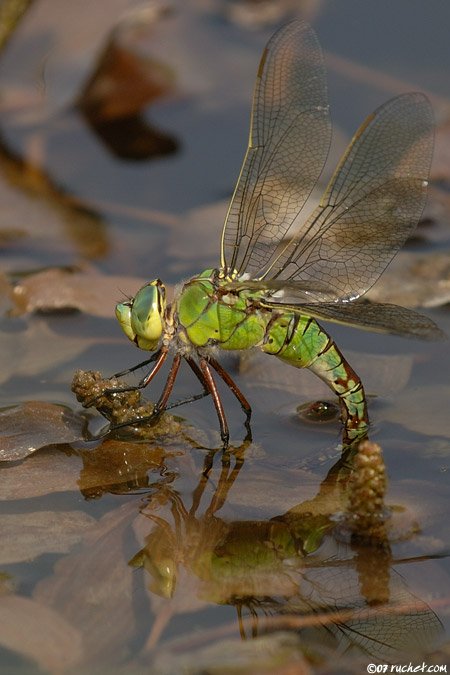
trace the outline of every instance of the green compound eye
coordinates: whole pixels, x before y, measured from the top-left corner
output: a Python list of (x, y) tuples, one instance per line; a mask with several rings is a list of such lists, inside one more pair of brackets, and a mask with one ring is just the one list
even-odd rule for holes
[(122, 329), (128, 338), (133, 342), (135, 338), (135, 334), (131, 326), (131, 305), (128, 303), (120, 303), (116, 305), (115, 311), (116, 317), (119, 322)]
[(156, 349), (163, 330), (163, 316), (165, 308), (165, 289), (159, 280), (155, 280), (141, 288), (132, 301), (116, 305), (115, 313), (124, 333), (142, 349), (152, 351)]

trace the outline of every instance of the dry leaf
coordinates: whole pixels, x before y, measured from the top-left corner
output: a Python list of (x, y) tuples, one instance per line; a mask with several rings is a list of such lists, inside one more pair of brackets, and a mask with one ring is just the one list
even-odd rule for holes
[(82, 433), (85, 422), (81, 418), (66, 408), (54, 404), (38, 401), (30, 401), (0, 412), (0, 461), (15, 461), (23, 459), (37, 450), (48, 445), (73, 442), (82, 438)]
[(3, 479), (0, 483), (0, 501), (18, 500), (43, 496), (59, 492), (78, 491), (78, 481), (80, 473), (81, 463), (80, 458), (74, 454), (69, 455), (56, 448), (48, 448), (30, 456), (24, 463), (9, 465), (5, 463), (1, 465)]
[(75, 309), (98, 316), (113, 319), (116, 302), (134, 295), (138, 289), (148, 281), (137, 277), (106, 276), (101, 274), (74, 272), (58, 269), (50, 269), (23, 278), (13, 289), (12, 298), (16, 305), (17, 313), (38, 311), (49, 312), (60, 310)]

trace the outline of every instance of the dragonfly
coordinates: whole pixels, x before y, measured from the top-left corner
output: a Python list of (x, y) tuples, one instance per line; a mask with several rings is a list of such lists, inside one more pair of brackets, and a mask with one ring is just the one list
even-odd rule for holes
[(367, 435), (369, 421), (366, 397), (361, 380), (319, 321), (335, 322), (369, 330), (439, 340), (443, 334), (431, 319), (397, 305), (364, 302), (360, 299), (376, 281), (417, 225), (425, 203), (434, 139), (433, 113), (428, 99), (421, 93), (406, 93), (389, 100), (366, 119), (353, 138), (338, 165), (317, 207), (301, 223), (299, 216), (324, 168), (332, 138), (324, 61), (318, 40), (311, 26), (297, 19), (276, 31), (264, 49), (256, 77), (248, 147), (225, 220), (221, 241), (220, 264), (185, 281), (168, 303), (165, 287), (159, 278), (146, 283), (133, 298), (116, 305), (116, 316), (126, 336), (142, 350), (153, 352), (151, 357), (123, 374), (152, 362), (153, 366), (135, 388), (147, 387), (170, 354), (173, 358), (166, 383), (151, 416), (135, 421), (145, 422), (177, 404), (168, 405), (181, 362), (185, 360), (202, 384), (203, 393), (184, 399), (183, 403), (211, 394), (217, 414), (224, 448), (229, 444), (229, 428), (214, 373), (222, 379), (241, 404), (250, 433), (251, 405), (216, 357), (222, 351), (246, 350), (255, 347), (294, 367), (311, 369), (339, 398), (345, 444)]

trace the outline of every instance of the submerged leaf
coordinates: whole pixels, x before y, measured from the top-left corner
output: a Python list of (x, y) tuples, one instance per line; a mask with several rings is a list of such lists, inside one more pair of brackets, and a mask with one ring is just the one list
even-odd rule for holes
[(15, 461), (23, 459), (37, 450), (46, 446), (61, 443), (69, 443), (81, 438), (84, 421), (65, 407), (40, 401), (30, 401), (5, 410), (0, 411), (0, 461)]
[(423, 385), (404, 392), (402, 396), (397, 398), (384, 412), (385, 419), (396, 423), (400, 423), (407, 426), (410, 431), (423, 435), (440, 436), (450, 439), (450, 426), (447, 406), (442, 404), (450, 398), (450, 387), (446, 385), (431, 384), (433, 385)]
[(186, 646), (190, 636), (195, 644), (196, 635), (191, 633), (180, 646), (180, 640), (173, 640), (158, 650), (153, 663), (152, 672), (156, 675), (169, 675), (181, 672), (185, 675), (196, 675), (203, 672), (212, 675), (229, 675), (233, 674), (246, 675), (272, 675), (276, 673), (303, 675), (308, 675), (311, 671), (304, 658), (301, 637), (292, 632), (283, 632), (279, 631), (250, 640), (244, 640), (237, 638), (220, 640), (203, 648), (187, 651)]
[[(330, 389), (312, 373), (306, 369), (301, 372), (275, 358), (270, 358), (265, 354), (255, 350), (241, 354), (239, 365), (239, 372), (245, 376), (246, 386), (252, 388), (252, 397), (256, 397), (260, 402), (262, 398), (270, 397), (270, 401), (263, 404), (272, 408), (274, 399), (274, 389), (276, 389), (276, 407), (285, 402), (292, 401), (292, 395), (299, 401), (305, 397), (308, 401), (315, 399), (327, 399), (330, 395)], [(376, 392), (382, 392), (385, 397), (400, 391), (405, 387), (409, 380), (413, 363), (413, 355), (403, 354), (366, 354), (347, 350), (345, 355), (349, 362), (361, 378), (364, 384), (367, 393)]]
[(40, 374), (45, 373), (50, 369), (55, 369), (73, 359), (98, 340), (93, 337), (80, 337), (72, 335), (66, 335), (64, 339), (50, 328), (47, 322), (41, 318), (35, 317), (29, 323), (26, 329), (19, 332), (0, 332), (0, 354), (4, 355), (1, 365), (0, 374), (0, 383), (4, 383), (12, 377), (23, 376), (27, 378)]
[(143, 490), (147, 491), (153, 486), (163, 483), (169, 483), (176, 477), (177, 473), (167, 467), (167, 459), (178, 457), (182, 454), (181, 447), (174, 449), (153, 443), (136, 442), (107, 439), (99, 446), (93, 450), (84, 450), (78, 451), (83, 461), (83, 467), (80, 473), (78, 485), (85, 498), (97, 498), (106, 492), (121, 494)]
[(78, 630), (82, 636), (84, 648), (83, 665), (78, 672), (96, 672), (96, 665), (107, 671), (107, 665), (117, 664), (124, 656), (130, 639), (137, 634), (135, 603), (140, 599), (133, 594), (133, 571), (126, 562), (132, 556), (129, 532), (130, 523), (136, 512), (137, 506), (136, 500), (132, 500), (102, 517), (96, 525), (87, 532), (77, 552), (60, 559), (55, 565), (54, 574), (38, 583), (33, 594), (35, 600), (48, 606), (60, 614), (63, 619)]
[(81, 659), (83, 651), (81, 635), (79, 631), (58, 612), (32, 599), (10, 595), (1, 599), (0, 606), (0, 642), (4, 648), (10, 649), (27, 658), (35, 661), (43, 671), (53, 673), (62, 673), (75, 666)]
[(74, 545), (80, 541), (85, 531), (96, 523), (95, 519), (82, 511), (55, 512), (51, 511), (38, 511), (33, 513), (3, 514), (0, 523), (0, 536), (3, 542), (0, 552), (0, 564), (9, 564), (33, 559), (45, 553), (67, 553)]
[(384, 302), (411, 307), (436, 307), (450, 302), (450, 257), (448, 252), (420, 254), (409, 252), (402, 252), (385, 272), (377, 283), (369, 291), (366, 297), (377, 302)]

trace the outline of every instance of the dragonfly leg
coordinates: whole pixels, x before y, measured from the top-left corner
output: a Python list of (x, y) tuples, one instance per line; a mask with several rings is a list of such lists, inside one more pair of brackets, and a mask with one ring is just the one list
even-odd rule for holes
[(218, 374), (230, 389), (239, 402), (246, 416), (245, 425), (251, 440), (250, 418), (252, 414), (252, 410), (250, 405), (245, 397), (229, 374), (225, 370), (214, 358), (209, 358), (209, 362)]
[(166, 409), (168, 400), (173, 389), (174, 384), (178, 373), (181, 361), (181, 355), (177, 354), (174, 358), (164, 388), (158, 401), (155, 405), (152, 415), (152, 417), (157, 416)]
[(192, 358), (185, 356), (184, 358), (195, 374), (200, 381), (203, 386), (203, 391), (199, 394), (192, 395), (183, 399), (174, 402), (166, 406), (164, 410), (170, 410), (176, 407), (196, 401), (197, 401), (211, 394), (207, 387), (202, 373), (200, 369), (196, 363)]
[(111, 376), (111, 378), (117, 378), (122, 377), (150, 364), (157, 360), (160, 354), (160, 350), (153, 353), (151, 357), (140, 363), (132, 367), (117, 373)]
[(212, 397), (219, 421), (220, 427), (221, 438), (224, 444), (223, 448), (224, 450), (228, 447), (229, 439), (229, 431), (222, 403), (208, 363), (205, 358), (201, 358), (199, 364), (205, 383)]
[(147, 386), (161, 368), (167, 356), (168, 351), (168, 347), (163, 347), (153, 355), (155, 358), (150, 359), (142, 363), (146, 363), (157, 360), (151, 371), (144, 377), (138, 385), (122, 387), (113, 387), (105, 389), (103, 392), (85, 404), (85, 407), (89, 407), (95, 405), (95, 401), (104, 396), (131, 391), (136, 391), (137, 389), (141, 389)]
[[(160, 414), (166, 410), (167, 402), (171, 393), (179, 370), (181, 359), (181, 355), (176, 355), (174, 359), (161, 395), (158, 401), (155, 405), (152, 414), (145, 416), (136, 418), (110, 427), (109, 432), (131, 425), (141, 424), (155, 420)], [(168, 350), (167, 348), (162, 350), (160, 358), (147, 378), (146, 384), (148, 384), (164, 362), (167, 356)], [(124, 391), (122, 388), (117, 391)]]

